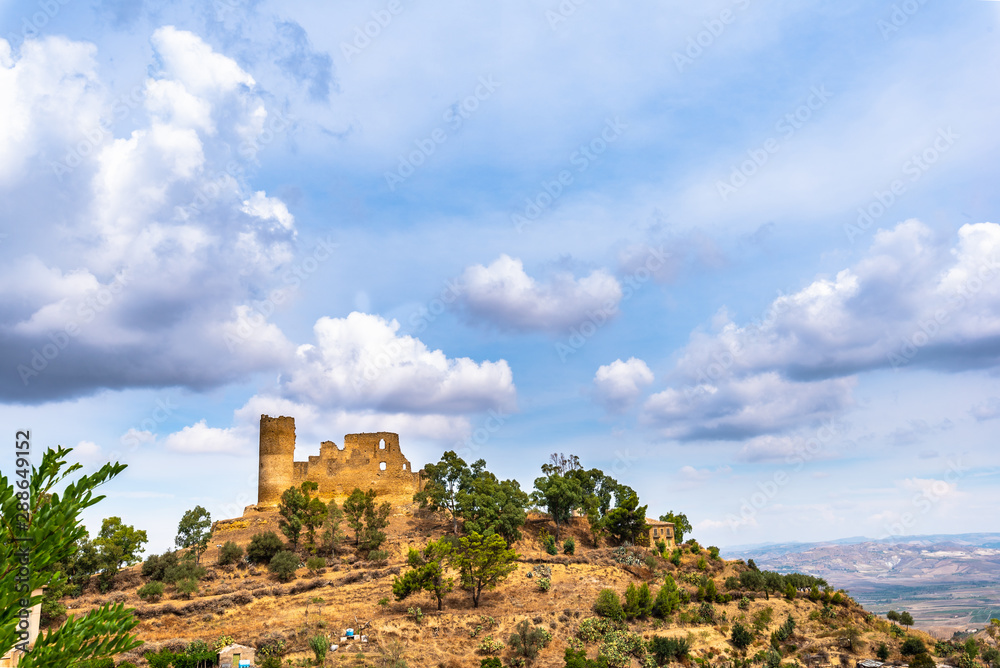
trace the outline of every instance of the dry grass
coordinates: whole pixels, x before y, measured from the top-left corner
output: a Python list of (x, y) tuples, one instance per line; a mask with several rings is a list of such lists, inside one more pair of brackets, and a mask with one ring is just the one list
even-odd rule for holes
[[(488, 635), (505, 642), (518, 622), (526, 618), (548, 629), (555, 638), (534, 663), (537, 668), (562, 667), (564, 649), (601, 589), (610, 587), (621, 593), (640, 576), (655, 577), (647, 568), (626, 570), (612, 560), (610, 548), (592, 548), (585, 521), (578, 521), (561, 533), (576, 537), (576, 555), (546, 555), (536, 537), (544, 530), (554, 533), (552, 523), (533, 517), (516, 549), (522, 556), (522, 566), (497, 590), (484, 593), (479, 609), (473, 608), (470, 595), (458, 589), (447, 596), (441, 613), (429, 593), (394, 602), (391, 590), (394, 574), (399, 573), (409, 547), (418, 547), (450, 530), (450, 524), (412, 507), (397, 508), (388, 530), (389, 565), (380, 568), (345, 556), (314, 577), (304, 568), (298, 571), (296, 580), (284, 585), (272, 579), (265, 568), (210, 567), (210, 576), (191, 600), (180, 598), (169, 587), (163, 601), (151, 605), (138, 600), (135, 589), (143, 582), (137, 567), (119, 577), (115, 591), (105, 598), (92, 591), (70, 602), (72, 614), (82, 612), (109, 598), (136, 608), (141, 621), (136, 634), (153, 650), (162, 646), (179, 647), (193, 639), (212, 641), (224, 634), (253, 646), (284, 639), (292, 660), (313, 656), (306, 644), (309, 637), (324, 632), (336, 643), (344, 629), (370, 621), (370, 644), (349, 643), (327, 656), (327, 667), (378, 665), (379, 647), (396, 640), (404, 644), (410, 667), (466, 667), (479, 665), (478, 645)], [(736, 601), (716, 607), (729, 621), (718, 625), (663, 626), (655, 620), (636, 622), (631, 628), (648, 639), (655, 635), (687, 635), (691, 641), (694, 656), (725, 657), (734, 653), (726, 635), (732, 621), (770, 605), (774, 611), (772, 631), (791, 613), (797, 624), (795, 641), (802, 649), (796, 658), (819, 656), (811, 665), (839, 665), (842, 651), (836, 633), (823, 637), (828, 625), (807, 619), (819, 606), (803, 599), (792, 601), (776, 597), (754, 600), (749, 611), (739, 611)], [(218, 546), (229, 539), (245, 546), (255, 532), (277, 529), (276, 513), (252, 513), (214, 533), (210, 549), (202, 558), (204, 566), (216, 563)], [(843, 616), (836, 624), (869, 628), (863, 640), (873, 649), (886, 635), (866, 626), (863, 610), (838, 608)], [(526, 577), (537, 562), (552, 568), (550, 591), (542, 592), (535, 578)], [(710, 573), (719, 584), (742, 568), (733, 562), (711, 564)], [(679, 572), (695, 572), (699, 556), (685, 552)], [(422, 608), (424, 619), (419, 626), (407, 612), (410, 606)], [(657, 571), (678, 571), (671, 564), (658, 559)], [(751, 649), (751, 653), (766, 645), (766, 637)], [(384, 606), (377, 604), (383, 597), (391, 602)], [(135, 661), (140, 652), (133, 652), (129, 659)]]

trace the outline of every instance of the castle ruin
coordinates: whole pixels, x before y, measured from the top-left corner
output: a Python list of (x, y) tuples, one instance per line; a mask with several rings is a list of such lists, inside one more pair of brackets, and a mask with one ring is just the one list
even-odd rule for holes
[(345, 435), (342, 449), (331, 441), (321, 442), (319, 456), (309, 456), (307, 461), (294, 461), (295, 437), (294, 417), (260, 415), (258, 498), (257, 507), (273, 507), (279, 504), (284, 491), (307, 480), (318, 483), (318, 495), (322, 500), (344, 499), (356, 488), (366, 491), (371, 488), (380, 496), (410, 498), (423, 487), (423, 471), (413, 472), (410, 463), (400, 450), (398, 434), (386, 432), (351, 434)]

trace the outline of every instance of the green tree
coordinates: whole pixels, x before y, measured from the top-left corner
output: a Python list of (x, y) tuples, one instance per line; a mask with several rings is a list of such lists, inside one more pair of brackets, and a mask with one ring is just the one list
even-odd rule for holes
[(459, 573), (462, 587), (470, 591), (474, 607), (478, 607), (481, 594), (484, 589), (491, 590), (505, 580), (517, 567), (515, 562), (520, 556), (513, 550), (509, 548), (503, 538), (496, 534), (485, 537), (473, 531), (469, 536), (460, 538), (458, 547), (453, 551), (450, 563)]
[(900, 614), (895, 610), (889, 610), (886, 614), (886, 618), (891, 621), (896, 622), (900, 622)]
[(583, 490), (578, 480), (572, 477), (568, 477), (548, 465), (543, 465), (542, 469), (547, 475), (535, 479), (534, 484), (535, 490), (532, 494), (532, 501), (538, 505), (545, 507), (555, 525), (556, 535), (558, 539), (560, 529), (572, 516), (573, 511), (580, 507), (583, 501)]
[(681, 601), (680, 596), (680, 592), (673, 577), (669, 573), (665, 577), (665, 583), (659, 590), (653, 604), (653, 608), (652, 612), (654, 616), (663, 619), (667, 618), (680, 608)]
[(684, 542), (684, 536), (690, 534), (693, 529), (685, 513), (675, 513), (671, 510), (667, 514), (659, 516), (659, 521), (669, 522), (674, 525), (674, 535), (676, 543), (680, 544)]
[(526, 509), (529, 503), (529, 495), (521, 490), (519, 483), (515, 480), (499, 481), (494, 474), (485, 469), (485, 460), (480, 459), (473, 463), (469, 475), (461, 485), (456, 495), (457, 509), (463, 521), (464, 532), (474, 532), (484, 535), (491, 533), (499, 534), (510, 546), (522, 538), (520, 530), (526, 520)]
[(339, 549), (346, 537), (345, 533), (341, 530), (340, 525), (344, 518), (344, 514), (337, 502), (331, 501), (327, 507), (327, 515), (322, 536), (322, 542), (325, 550), (334, 555)]
[(449, 450), (444, 453), (438, 464), (429, 464), (424, 467), (424, 471), (427, 477), (427, 481), (423, 489), (415, 494), (414, 501), (419, 502), (421, 507), (427, 507), (436, 512), (441, 511), (445, 512), (451, 517), (453, 533), (458, 534), (459, 501), (458, 496), (461, 489), (467, 482), (471, 472), (467, 464), (453, 451)]
[(249, 562), (260, 564), (265, 564), (270, 562), (274, 555), (281, 551), (284, 545), (280, 538), (272, 531), (268, 531), (255, 534), (251, 539), (246, 555)]
[(625, 603), (623, 607), (626, 619), (644, 619), (651, 614), (653, 607), (653, 600), (647, 583), (644, 582), (641, 586), (636, 587), (634, 583), (629, 583), (626, 592), (625, 599)]
[(318, 483), (311, 481), (303, 481), (299, 487), (291, 486), (283, 492), (278, 509), (280, 515), (279, 528), (293, 547), (297, 547), (302, 529), (307, 528), (309, 544), (315, 546), (315, 528), (321, 524), (326, 515), (326, 505), (317, 498), (312, 498), (310, 494), (318, 489)]
[(210, 513), (198, 504), (194, 509), (185, 512), (178, 525), (178, 532), (175, 539), (175, 547), (191, 550), (195, 556), (196, 563), (200, 563), (200, 555), (207, 549), (211, 536), (211, 520)]
[(912, 616), (909, 612), (900, 612), (898, 622), (908, 628), (914, 624), (914, 620)]
[[(33, 591), (62, 582), (65, 575), (52, 569), (53, 565), (71, 560), (79, 542), (85, 539), (86, 531), (80, 524), (80, 513), (105, 498), (94, 494), (96, 488), (120, 474), (127, 467), (121, 463), (106, 464), (93, 474), (80, 476), (74, 480), (69, 477), (82, 468), (80, 464), (67, 465), (67, 456), (72, 450), (61, 447), (44, 451), (37, 469), (24, 457), (16, 458), (13, 479), (0, 473), (0, 622), (0, 656), (14, 648), (27, 649), (16, 625), (20, 610), (41, 603), (42, 595), (32, 596)], [(37, 668), (66, 665), (107, 657), (133, 649), (141, 644), (130, 632), (138, 623), (131, 611), (120, 604), (110, 605), (106, 603), (84, 614), (69, 618), (60, 626), (39, 635), (33, 648), (20, 662), (21, 668)], [(23, 558), (30, 558), (31, 568), (25, 581), (20, 570)], [(24, 441), (19, 431), (15, 442), (19, 447)], [(52, 492), (57, 488), (63, 490), (59, 495)]]
[(637, 496), (634, 492), (622, 500), (622, 504), (607, 513), (605, 523), (607, 530), (619, 543), (636, 543), (639, 536), (649, 529), (645, 521), (647, 506), (639, 506)]
[(356, 487), (344, 502), (343, 507), (343, 512), (347, 519), (347, 523), (355, 531), (355, 545), (360, 545), (361, 541), (361, 537), (365, 527), (364, 516), (369, 503), (373, 503), (375, 495), (374, 490), (369, 490), (367, 494)]
[(905, 656), (913, 656), (927, 652), (926, 647), (920, 639), (915, 637), (907, 637), (901, 645), (900, 650), (901, 654)]
[(102, 590), (106, 591), (110, 586), (115, 575), (122, 567), (140, 562), (143, 547), (148, 541), (146, 531), (142, 530), (137, 530), (132, 526), (124, 524), (118, 516), (103, 519), (101, 529), (94, 543), (97, 548), (99, 562), (101, 566), (100, 578)]
[(367, 497), (368, 501), (365, 509), (364, 518), (365, 525), (362, 533), (361, 548), (369, 553), (379, 548), (386, 539), (386, 534), (381, 530), (388, 526), (388, 517), (391, 512), (391, 505), (388, 501), (376, 506), (374, 501), (375, 493), (370, 490), (371, 496)]
[(432, 593), (437, 600), (438, 611), (442, 609), (443, 597), (453, 589), (453, 578), (444, 578), (445, 564), (452, 554), (452, 544), (442, 538), (436, 542), (429, 542), (421, 552), (413, 549), (409, 550), (407, 562), (411, 569), (393, 581), (393, 594), (397, 601), (401, 601), (417, 591), (426, 591)]
[(765, 571), (761, 573), (763, 580), (763, 590), (765, 594), (765, 598), (769, 600), (769, 593), (776, 593), (784, 589), (784, 579), (781, 574), (773, 571)]
[(878, 647), (876, 651), (876, 655), (879, 660), (883, 662), (887, 661), (889, 657), (890, 653), (888, 647), (885, 642), (881, 642)]

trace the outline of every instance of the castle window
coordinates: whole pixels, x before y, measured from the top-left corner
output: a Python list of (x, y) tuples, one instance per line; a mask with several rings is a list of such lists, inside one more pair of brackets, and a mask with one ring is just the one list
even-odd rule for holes
[(387, 466), (386, 462), (380, 462), (379, 466), (380, 470), (385, 471), (387, 467)]
[(386, 447), (385, 441), (384, 439), (380, 439), (379, 448), (380, 450), (384, 450)]

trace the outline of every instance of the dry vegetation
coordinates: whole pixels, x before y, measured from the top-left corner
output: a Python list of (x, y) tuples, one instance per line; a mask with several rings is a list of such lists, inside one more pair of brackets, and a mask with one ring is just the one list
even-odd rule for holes
[[(453, 668), (478, 666), (483, 655), (477, 649), (487, 636), (506, 642), (518, 622), (526, 618), (552, 632), (553, 641), (532, 665), (542, 667), (563, 666), (563, 653), (583, 618), (592, 616), (591, 607), (600, 589), (611, 588), (623, 595), (629, 583), (649, 582), (654, 594), (663, 581), (663, 573), (695, 573), (700, 556), (685, 551), (680, 569), (658, 557), (653, 569), (617, 564), (609, 547), (593, 548), (583, 520), (568, 529), (576, 540), (576, 554), (551, 556), (544, 552), (538, 539), (540, 531), (554, 531), (551, 522), (532, 516), (516, 549), (522, 556), (520, 566), (500, 588), (484, 594), (480, 608), (473, 608), (469, 594), (457, 588), (446, 597), (444, 610), (438, 614), (432, 595), (422, 594), (397, 603), (392, 596), (392, 581), (405, 568), (405, 555), (410, 547), (418, 548), (447, 532), (451, 525), (410, 506), (398, 506), (387, 531), (388, 564), (380, 565), (359, 561), (351, 552), (327, 560), (328, 566), (314, 575), (300, 567), (294, 580), (282, 585), (262, 567), (215, 566), (218, 545), (231, 540), (245, 547), (256, 532), (278, 529), (276, 513), (251, 512), (244, 518), (217, 524), (202, 564), (210, 567), (198, 593), (187, 599), (169, 587), (162, 601), (152, 604), (141, 602), (135, 592), (144, 582), (137, 566), (118, 575), (114, 590), (103, 597), (90, 587), (80, 598), (65, 601), (73, 615), (109, 599), (134, 607), (141, 621), (136, 634), (147, 645), (122, 657), (143, 666), (142, 653), (162, 647), (177, 649), (194, 639), (213, 641), (224, 634), (253, 647), (283, 639), (290, 651), (284, 657), (295, 662), (312, 657), (306, 642), (313, 634), (326, 633), (335, 643), (345, 628), (371, 620), (369, 644), (351, 643), (328, 655), (326, 666), (379, 666), (379, 649), (395, 639), (405, 644), (405, 658), (411, 668), (438, 666)], [(741, 654), (729, 643), (730, 625), (743, 616), (749, 621), (758, 609), (773, 608), (773, 622), (746, 652), (750, 656), (769, 645), (770, 634), (790, 613), (797, 623), (784, 660), (807, 665), (853, 665), (860, 658), (872, 658), (879, 642), (899, 646), (888, 634), (888, 626), (852, 603), (836, 607), (837, 618), (817, 619), (821, 605), (802, 597), (792, 601), (772, 594), (769, 601), (758, 595), (744, 612), (738, 608), (738, 595), (729, 603), (716, 606), (717, 622), (713, 625), (651, 620), (630, 623), (630, 628), (648, 639), (655, 635), (687, 636), (692, 644), (691, 658), (710, 658), (712, 665)], [(707, 561), (721, 593), (724, 580), (746, 568), (741, 562)], [(527, 577), (536, 563), (551, 567), (551, 589), (543, 593), (536, 577)], [(843, 646), (843, 630), (850, 625), (862, 630), (861, 643), (853, 652)], [(421, 607), (424, 617), (419, 625), (407, 611), (411, 607)], [(595, 657), (598, 649), (590, 644), (587, 655)], [(679, 582), (683, 589), (693, 592), (695, 587)]]

